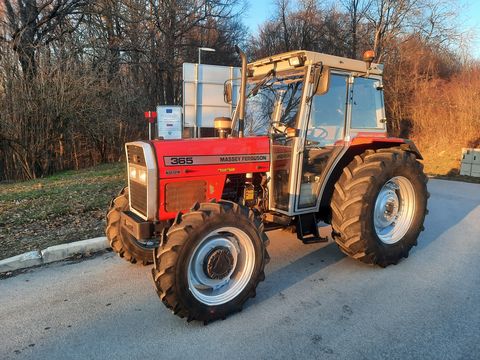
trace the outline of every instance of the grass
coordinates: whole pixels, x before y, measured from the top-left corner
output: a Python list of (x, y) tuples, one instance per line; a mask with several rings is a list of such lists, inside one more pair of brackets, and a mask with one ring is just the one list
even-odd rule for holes
[(104, 234), (104, 217), (110, 201), (126, 183), (125, 172), (125, 166), (123, 163), (103, 164), (95, 167), (77, 171), (65, 171), (46, 178), (14, 183), (0, 183), (0, 259), (15, 255), (25, 251), (44, 248), (51, 245), (80, 240)]
[(424, 158), (424, 170), (429, 176), (440, 179), (460, 181), (475, 183), (480, 183), (480, 178), (476, 177), (459, 175), (461, 160), (461, 147), (453, 145), (450, 145), (448, 149), (442, 148), (424, 146), (419, 148)]

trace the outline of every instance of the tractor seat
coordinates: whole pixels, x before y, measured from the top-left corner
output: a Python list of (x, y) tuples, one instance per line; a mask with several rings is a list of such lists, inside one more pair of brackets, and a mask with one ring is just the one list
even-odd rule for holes
[(324, 148), (320, 149), (312, 148), (314, 149), (309, 149), (305, 150), (308, 151), (306, 159), (307, 159), (307, 164), (310, 165), (322, 165), (327, 162), (330, 156), (332, 150)]
[(338, 140), (342, 138), (343, 134), (343, 126), (325, 125), (319, 125), (315, 128), (308, 129), (307, 134), (307, 140), (309, 140), (319, 144), (319, 146), (324, 146), (333, 145)]
[(306, 149), (303, 168), (303, 183), (309, 183), (316, 182), (315, 178), (324, 172), (331, 155), (333, 149), (329, 147), (330, 148), (316, 148)]

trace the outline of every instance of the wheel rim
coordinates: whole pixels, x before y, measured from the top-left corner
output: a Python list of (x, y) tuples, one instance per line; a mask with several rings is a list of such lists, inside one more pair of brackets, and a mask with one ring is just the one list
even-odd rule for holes
[[(192, 253), (189, 260), (187, 276), (189, 289), (195, 298), (204, 304), (212, 306), (226, 303), (238, 296), (245, 288), (251, 278), (254, 269), (255, 261), (255, 252), (253, 244), (248, 235), (243, 231), (237, 228), (231, 227), (223, 227), (208, 234), (202, 240), (196, 247)], [(216, 263), (222, 263), (216, 267)], [(220, 258), (222, 261), (215, 261)]]
[(409, 229), (413, 221), (416, 207), (415, 192), (413, 185), (408, 179), (402, 176), (396, 176), (386, 182), (380, 191), (375, 202), (374, 215), (374, 223), (376, 234), (381, 241), (386, 244), (395, 244), (403, 238)]

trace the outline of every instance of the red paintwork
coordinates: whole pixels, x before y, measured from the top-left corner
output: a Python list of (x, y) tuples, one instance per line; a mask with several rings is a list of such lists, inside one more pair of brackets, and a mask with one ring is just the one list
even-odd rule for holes
[(208, 198), (221, 199), (227, 174), (242, 174), (250, 172), (265, 172), (269, 171), (270, 162), (238, 163), (228, 163), (204, 165), (165, 166), (164, 156), (183, 156), (187, 157), (206, 155), (216, 155), (229, 156), (247, 154), (270, 154), (268, 137), (261, 137), (229, 138), (225, 139), (215, 138), (186, 139), (178, 140), (156, 140), (152, 141), (155, 151), (159, 173), (159, 220), (173, 219), (177, 214), (165, 211), (165, 185), (169, 183), (190, 180), (207, 180)]
[(373, 148), (377, 149), (383, 147), (382, 143), (386, 145), (384, 147), (388, 147), (405, 144), (408, 146), (409, 151), (415, 154), (418, 159), (423, 160), (423, 157), (418, 149), (412, 140), (400, 138), (384, 136), (381, 133), (380, 135), (373, 133), (362, 133), (362, 135), (355, 138), (350, 141), (349, 147), (355, 147), (357, 146), (365, 148)]
[[(218, 200), (222, 198), (223, 189), (225, 182), (226, 178), (226, 174), (220, 175), (217, 174), (213, 175), (198, 177), (189, 177), (188, 176), (188, 181), (199, 180), (207, 180), (207, 199), (214, 199)], [(183, 177), (179, 178), (171, 179), (160, 179), (159, 184), (159, 210), (158, 212), (159, 220), (166, 220), (175, 218), (178, 212), (167, 212), (165, 208), (165, 189), (166, 184), (170, 183), (179, 182), (183, 182), (187, 181), (187, 179)], [(183, 209), (182, 212), (189, 210), (187, 209)]]
[(342, 140), (338, 140), (335, 142), (335, 146), (345, 146), (352, 147), (361, 145), (387, 143), (391, 146), (391, 144), (401, 144), (406, 142), (406, 140), (401, 138), (392, 137), (388, 137), (387, 134), (382, 133), (378, 132), (362, 132), (354, 135), (353, 139), (349, 141)]
[(405, 139), (393, 137), (389, 137), (385, 134), (381, 133), (358, 133), (357, 136), (350, 141), (350, 146), (378, 143), (395, 143), (400, 144), (405, 143)]
[[(249, 163), (230, 163), (199, 165), (165, 166), (164, 156), (182, 156), (186, 157), (206, 155), (220, 155), (224, 156), (248, 154), (270, 154), (269, 137), (263, 136), (261, 137), (229, 138), (225, 139), (215, 138), (186, 139), (178, 140), (155, 140), (151, 142), (154, 147), (159, 171), (159, 220), (173, 219), (177, 213), (165, 211), (165, 187), (167, 183), (198, 180), (207, 180), (207, 198), (221, 199), (227, 174), (242, 174), (250, 172), (267, 172), (270, 168), (270, 161)], [(358, 132), (351, 141), (347, 142), (340, 140), (334, 145), (351, 147), (384, 143), (393, 144), (399, 144), (406, 143), (405, 139), (391, 137), (387, 137), (386, 133), (374, 132)], [(280, 167), (288, 165), (290, 159), (272, 159)], [(280, 148), (276, 152), (275, 157), (283, 153), (291, 153), (291, 147)]]
[[(253, 172), (264, 172), (269, 170), (269, 162), (241, 163), (230, 163), (190, 166), (192, 165), (178, 166), (166, 166), (163, 160), (164, 156), (186, 156), (211, 155), (222, 155), (224, 156), (246, 154), (269, 154), (269, 139), (265, 136), (257, 137), (231, 138), (224, 139), (216, 138), (182, 139), (184, 140), (156, 140), (152, 141), (157, 159), (160, 179), (196, 177), (201, 177), (222, 174), (229, 174)], [(173, 170), (181, 170), (178, 174), (166, 173)], [(234, 168), (234, 171), (223, 171), (219, 169)]]
[(358, 132), (353, 136), (358, 137), (359, 137), (366, 138), (364, 137), (371, 138), (387, 138), (388, 136), (386, 132), (370, 131), (371, 132), (364, 131), (360, 131), (362, 132)]

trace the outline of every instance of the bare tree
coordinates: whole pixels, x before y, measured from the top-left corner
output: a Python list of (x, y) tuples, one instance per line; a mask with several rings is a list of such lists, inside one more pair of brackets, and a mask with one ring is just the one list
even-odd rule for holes
[(346, 55), (347, 49), (346, 45), (348, 32), (346, 14), (341, 13), (333, 8), (325, 9), (320, 8), (315, 0), (302, 0), (296, 10), (290, 9), (288, 1), (282, 0), (277, 5), (278, 8), (275, 17), (264, 24), (257, 36), (252, 39), (251, 44), (250, 53), (256, 57), (261, 57), (271, 55), (276, 53), (300, 49), (317, 51), (340, 55)]
[(373, 0), (343, 0), (342, 3), (344, 8), (349, 16), (350, 26), (350, 36), (351, 38), (349, 46), (350, 47), (349, 56), (352, 58), (356, 58), (358, 55), (358, 40), (359, 32), (362, 27), (362, 24), (365, 22), (366, 16), (372, 4)]
[(68, 168), (77, 168), (101, 162), (116, 160), (121, 156), (123, 142), (144, 136), (145, 125), (142, 114), (144, 110), (151, 109), (158, 104), (175, 104), (181, 101), (181, 64), (186, 61), (196, 61), (198, 46), (215, 47), (217, 51), (209, 61), (232, 64), (235, 59), (233, 45), (244, 40), (246, 31), (237, 14), (242, 11), (241, 0), (164, 0), (4, 0), (0, 4), (0, 178), (33, 178)]
[[(30, 76), (34, 75), (36, 71), (36, 65), (35, 52), (39, 45), (51, 42), (62, 37), (66, 34), (74, 31), (80, 22), (82, 17), (81, 13), (77, 11), (87, 4), (87, 0), (45, 0), (41, 1), (33, 0), (4, 0), (5, 4), (5, 15), (2, 21), (10, 30), (9, 36), (2, 39), (11, 43), (14, 50), (18, 55), (21, 66), (25, 75)], [(73, 18), (74, 13), (79, 16)]]

